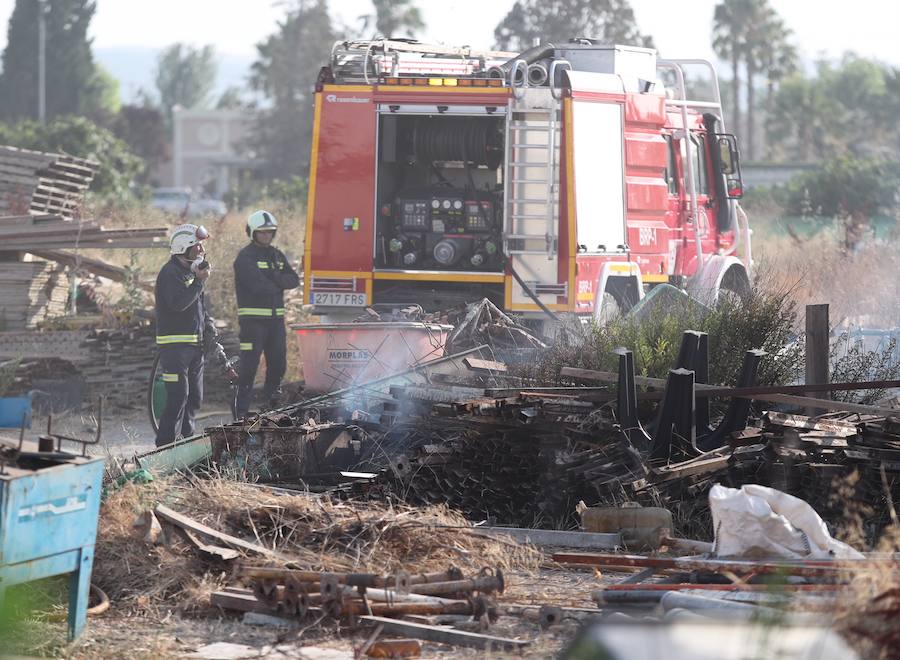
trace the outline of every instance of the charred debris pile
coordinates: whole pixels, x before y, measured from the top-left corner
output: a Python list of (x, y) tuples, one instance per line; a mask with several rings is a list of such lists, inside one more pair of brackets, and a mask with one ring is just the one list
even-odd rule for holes
[[(636, 376), (633, 353), (620, 349), (618, 373), (562, 368), (561, 374), (571, 385), (544, 387), (515, 378), (490, 345), (459, 349), (449, 356), (379, 380), (353, 386), (230, 425), (208, 429), (214, 463), (238, 470), (245, 479), (345, 496), (395, 500), (414, 505), (446, 504), (476, 523), (570, 530), (578, 526), (575, 504), (618, 506), (628, 502), (671, 509), (677, 532), (695, 539), (712, 537), (707, 495), (714, 483), (735, 487), (750, 483), (772, 486), (807, 500), (830, 524), (843, 525), (848, 514), (864, 521), (862, 533), (872, 541), (890, 521), (891, 501), (900, 497), (900, 421), (886, 408), (808, 398), (810, 386), (759, 387), (755, 383), (764, 352), (747, 351), (736, 387), (708, 386), (708, 336), (686, 331), (676, 363), (665, 380)], [(486, 309), (472, 315), (465, 337), (481, 340), (492, 335), (511, 338), (506, 322)], [(817, 408), (813, 416), (770, 410), (756, 417), (750, 404), (755, 400), (774, 408), (787, 406)], [(819, 391), (897, 387), (897, 382), (816, 385)], [(712, 418), (710, 401), (724, 404), (724, 416)], [(535, 347), (530, 339), (510, 339), (513, 348)]]

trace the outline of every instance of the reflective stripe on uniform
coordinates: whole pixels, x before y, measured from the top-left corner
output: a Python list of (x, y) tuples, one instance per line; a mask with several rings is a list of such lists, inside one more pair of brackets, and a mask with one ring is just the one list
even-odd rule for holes
[(277, 308), (276, 311), (276, 315), (279, 316), (284, 316), (285, 314), (285, 308)]
[(161, 345), (180, 343), (197, 343), (199, 340), (199, 335), (195, 334), (191, 335), (165, 335), (156, 337), (156, 344)]
[(272, 308), (238, 308), (238, 316), (272, 316)]
[(258, 260), (257, 265), (260, 269), (267, 269), (270, 267), (269, 266), (268, 262), (263, 261), (259, 261)]
[(251, 342), (240, 342), (240, 350), (243, 351), (248, 351), (253, 349), (253, 343)]
[(177, 383), (179, 379), (179, 375), (176, 373), (162, 373), (161, 378), (163, 382)]

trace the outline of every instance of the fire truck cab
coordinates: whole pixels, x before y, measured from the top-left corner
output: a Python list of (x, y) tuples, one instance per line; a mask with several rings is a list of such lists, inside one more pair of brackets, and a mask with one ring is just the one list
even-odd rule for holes
[[(694, 296), (713, 303), (723, 289), (742, 294), (749, 289), (750, 229), (738, 203), (742, 190), (738, 148), (734, 136), (726, 132), (715, 71), (705, 60), (660, 60), (653, 49), (595, 44), (583, 39), (560, 45), (546, 44), (518, 54), (387, 40), (339, 42), (320, 74), (315, 97), (304, 264), (304, 296), (315, 312), (334, 318), (357, 317), (364, 306), (419, 304), (429, 311), (486, 297), (506, 311), (534, 317), (561, 312), (598, 317), (614, 306), (623, 312), (642, 298), (647, 288), (665, 282), (688, 288)], [(689, 99), (691, 85), (708, 89), (707, 101)], [(696, 70), (705, 71), (705, 79), (685, 77)]]

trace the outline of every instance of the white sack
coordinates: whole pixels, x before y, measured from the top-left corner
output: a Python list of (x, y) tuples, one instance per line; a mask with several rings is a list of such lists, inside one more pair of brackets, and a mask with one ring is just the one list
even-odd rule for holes
[(864, 559), (863, 555), (848, 545), (831, 537), (824, 522), (810, 505), (803, 500), (775, 489), (757, 485), (744, 485), (740, 490), (717, 485), (710, 490), (709, 500), (713, 521), (715, 537), (714, 552), (721, 557), (779, 557), (795, 559)]

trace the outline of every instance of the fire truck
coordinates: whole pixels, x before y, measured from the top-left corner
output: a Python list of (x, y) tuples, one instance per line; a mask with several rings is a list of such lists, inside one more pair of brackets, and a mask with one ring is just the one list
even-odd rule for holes
[[(626, 311), (659, 283), (673, 284), (710, 303), (726, 291), (742, 296), (749, 289), (750, 228), (737, 200), (743, 195), (738, 147), (734, 136), (726, 132), (715, 69), (707, 60), (660, 60), (655, 50), (577, 40), (562, 45), (544, 44), (516, 54), (397, 40), (337, 42), (316, 83), (304, 262), (304, 297), (315, 313), (337, 320), (358, 315), (364, 306), (419, 304), (429, 311), (486, 297), (503, 309), (536, 320), (564, 312), (597, 317), (612, 309)], [(707, 100), (693, 100), (694, 90), (703, 88)]]

